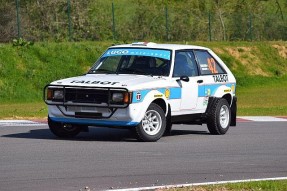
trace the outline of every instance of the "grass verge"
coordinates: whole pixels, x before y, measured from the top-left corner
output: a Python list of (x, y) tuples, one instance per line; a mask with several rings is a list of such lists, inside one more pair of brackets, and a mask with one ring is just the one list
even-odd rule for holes
[(47, 106), (44, 104), (46, 103), (37, 102), (39, 103), (14, 103), (6, 104), (8, 103), (2, 104), (0, 104), (0, 119), (43, 119), (47, 117), (47, 112), (48, 114)]
[(287, 180), (279, 180), (275, 181), (258, 181), (250, 182), (238, 183), (222, 184), (216, 185), (200, 186), (196, 186), (180, 188), (161, 189), (157, 191), (286, 191), (287, 189)]
[(260, 116), (264, 116), (268, 115), (273, 116), (287, 116), (287, 81), (286, 77), (276, 79), (272, 78), (265, 78), (262, 77), (258, 78), (250, 78), (246, 80), (251, 82), (241, 85), (237, 88), (238, 106), (238, 115), (253, 116), (257, 115)]

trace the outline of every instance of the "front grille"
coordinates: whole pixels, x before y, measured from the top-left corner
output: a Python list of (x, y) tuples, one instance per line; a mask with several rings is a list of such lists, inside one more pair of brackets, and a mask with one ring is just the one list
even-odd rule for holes
[[(107, 108), (105, 107), (114, 108), (125, 108), (129, 106), (129, 103), (118, 102), (114, 102), (110, 99), (114, 92), (115, 93), (121, 92), (124, 93), (128, 93), (128, 90), (125, 88), (96, 87), (92, 87), (82, 86), (81, 87), (75, 86), (52, 85), (51, 85), (46, 85), (44, 89), (44, 99), (45, 103), (49, 105), (64, 106), (71, 106), (94, 107), (102, 107)], [(64, 94), (64, 99), (61, 100), (47, 99), (48, 92), (49, 88), (51, 90), (63, 90)]]
[(68, 102), (70, 101), (74, 103), (90, 103), (97, 104), (108, 103), (109, 101), (109, 92), (108, 90), (92, 89), (82, 89), (70, 88), (66, 88), (65, 91), (65, 101)]

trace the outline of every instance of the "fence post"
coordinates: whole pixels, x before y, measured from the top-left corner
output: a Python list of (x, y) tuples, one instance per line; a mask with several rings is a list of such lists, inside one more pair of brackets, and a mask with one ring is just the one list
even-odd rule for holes
[(116, 39), (115, 32), (115, 20), (114, 7), (114, 2), (112, 2), (112, 25), (113, 39), (114, 41)]
[(17, 20), (17, 29), (18, 39), (21, 38), (22, 34), (21, 36), (20, 20), (19, 5), (19, 0), (15, 0), (16, 2), (16, 6)]
[(208, 19), (208, 29), (209, 41), (213, 40), (211, 38), (211, 14), (209, 10)]
[(72, 26), (71, 21), (71, 5), (70, 0), (67, 0), (67, 7), (68, 21), (68, 29), (69, 35), (68, 33), (69, 37), (69, 41), (73, 40), (72, 39), (72, 28), (71, 24)]
[(165, 8), (165, 13), (166, 27), (166, 39), (168, 42), (169, 38), (169, 34), (168, 21), (168, 9), (167, 4)]

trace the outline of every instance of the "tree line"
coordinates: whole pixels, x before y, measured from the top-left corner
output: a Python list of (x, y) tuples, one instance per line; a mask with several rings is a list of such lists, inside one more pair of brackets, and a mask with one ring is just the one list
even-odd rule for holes
[(144, 40), (167, 41), (208, 41), (263, 40), (287, 40), (287, 0), (156, 0), (87, 0), (83, 1), (71, 0), (0, 0), (0, 42), (11, 42), (13, 39), (21, 37), (31, 41), (63, 41), (70, 40), (74, 41), (91, 40), (110, 40), (123, 41)]

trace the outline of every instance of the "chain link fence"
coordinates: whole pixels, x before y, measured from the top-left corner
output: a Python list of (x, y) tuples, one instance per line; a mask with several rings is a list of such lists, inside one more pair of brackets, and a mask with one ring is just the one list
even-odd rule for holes
[(13, 39), (22, 38), (32, 41), (63, 41), (104, 40), (127, 41), (145, 40), (154, 41), (235, 41), (242, 40), (246, 41), (269, 40), (287, 40), (287, 14), (273, 14), (241, 12), (233, 13), (229, 14), (211, 9), (202, 11), (199, 9), (193, 8), (191, 3), (173, 3), (173, 5), (163, 5), (159, 0), (149, 5), (144, 1), (96, 1), (88, 0), (84, 1), (66, 0), (40, 1), (18, 0), (11, 2), (0, 0), (0, 42), (11, 42)]

